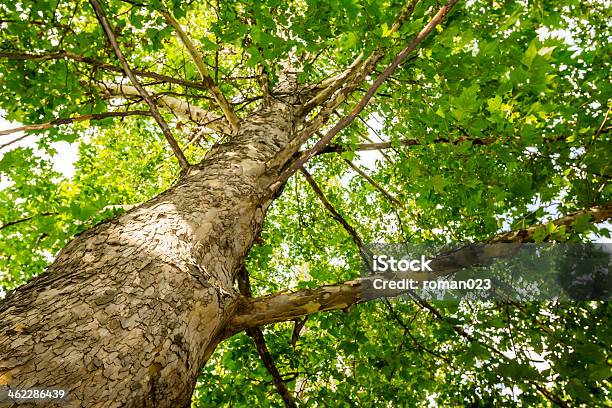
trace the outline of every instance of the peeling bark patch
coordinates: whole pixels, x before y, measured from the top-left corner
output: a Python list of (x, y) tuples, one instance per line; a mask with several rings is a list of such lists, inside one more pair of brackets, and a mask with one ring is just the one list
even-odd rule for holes
[(114, 299), (115, 295), (116, 292), (111, 290), (106, 290), (102, 296), (98, 297), (94, 300), (94, 303), (98, 306), (100, 306), (106, 304), (110, 302)]

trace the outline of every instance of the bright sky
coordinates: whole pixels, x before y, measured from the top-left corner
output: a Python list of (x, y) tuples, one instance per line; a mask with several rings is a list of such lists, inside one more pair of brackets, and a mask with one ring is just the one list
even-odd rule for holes
[[(43, 158), (51, 159), (54, 169), (58, 172), (62, 174), (67, 178), (71, 178), (74, 174), (74, 164), (78, 158), (78, 143), (56, 142), (51, 145), (57, 150), (58, 154), (52, 157), (38, 149), (36, 145), (37, 135), (32, 135), (1, 150), (0, 151), (0, 159), (9, 151), (18, 147), (31, 147), (36, 155)], [(15, 128), (22, 125), (16, 122), (10, 122), (5, 119), (5, 112), (0, 110), (0, 130), (5, 130)], [(19, 132), (10, 135), (0, 136), (0, 145), (23, 136), (23, 132)], [(0, 178), (0, 189), (5, 188), (8, 184), (7, 180)]]

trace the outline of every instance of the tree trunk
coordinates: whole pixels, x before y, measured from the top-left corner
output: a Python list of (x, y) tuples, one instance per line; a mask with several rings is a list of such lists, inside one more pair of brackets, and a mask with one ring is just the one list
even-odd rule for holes
[(173, 187), (147, 203), (78, 236), (61, 251), (47, 272), (9, 294), (0, 307), (0, 383), (14, 388), (51, 387), (69, 389), (69, 399), (57, 406), (142, 407), (146, 406), (167, 407), (188, 406), (199, 371), (213, 351), (236, 305), (237, 294), (233, 287), (234, 278), (255, 238), (259, 234), (266, 211), (273, 198), (269, 187), (278, 176), (278, 169), (267, 169), (266, 163), (282, 149), (294, 135), (295, 121), (290, 107), (278, 101), (243, 121), (240, 131), (230, 142), (214, 147), (200, 164), (192, 167)]

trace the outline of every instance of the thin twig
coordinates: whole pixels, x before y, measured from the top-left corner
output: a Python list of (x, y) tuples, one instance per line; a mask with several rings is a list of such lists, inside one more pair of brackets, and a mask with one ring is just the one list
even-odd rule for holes
[(305, 168), (301, 168), (300, 171), (307, 181), (316, 195), (324, 206), (335, 220), (342, 225), (358, 248), (362, 256), (366, 258), (370, 255), (365, 247), (361, 238), (358, 233), (333, 206), (327, 199), (321, 189), (311, 175)]
[(54, 212), (47, 212), (43, 213), (30, 216), (20, 219), (8, 222), (7, 223), (0, 226), (0, 230), (2, 230), (8, 227), (12, 226), (29, 221), (37, 217), (58, 215), (60, 213)]
[[(124, 71), (121, 67), (117, 67), (111, 64), (96, 60), (92, 58), (80, 55), (67, 51), (56, 51), (58, 52), (37, 54), (22, 52), (0, 52), (0, 58), (12, 60), (22, 60), (43, 61), (59, 59), (68, 59), (90, 65), (96, 68), (100, 68), (111, 72), (124, 73)], [(132, 72), (137, 76), (154, 79), (165, 83), (169, 83), (179, 85), (190, 88), (205, 90), (209, 89), (203, 84), (198, 82), (190, 81), (139, 69), (133, 69)]]
[[(135, 115), (150, 116), (152, 114), (148, 111), (135, 110), (137, 111), (115, 112), (109, 112), (94, 114), (90, 114), (68, 118), (59, 118), (45, 123), (26, 125), (10, 129), (0, 130), (0, 136), (2, 136), (24, 131), (45, 130), (55, 126), (90, 120), (99, 120), (111, 117), (123, 117)], [(5, 146), (3, 144), (0, 148)]]
[[(344, 146), (337, 144), (330, 144), (316, 154), (339, 153), (347, 151), (368, 151), (388, 149), (398, 146), (413, 146), (424, 145), (424, 143), (417, 139), (404, 139), (402, 140), (376, 143), (362, 143), (358, 144), (353, 147), (349, 146)], [(433, 140), (432, 143), (441, 143), (458, 144), (464, 142), (470, 142), (474, 145), (490, 145), (499, 139), (494, 137), (488, 138), (473, 138), (461, 137), (454, 140), (450, 140), (446, 138), (438, 138)]]
[(405, 210), (406, 208), (402, 202), (394, 196), (388, 192), (378, 183), (364, 171), (357, 166), (351, 161), (347, 159), (343, 160), (356, 172), (362, 177), (386, 198), (393, 203), (401, 208)]

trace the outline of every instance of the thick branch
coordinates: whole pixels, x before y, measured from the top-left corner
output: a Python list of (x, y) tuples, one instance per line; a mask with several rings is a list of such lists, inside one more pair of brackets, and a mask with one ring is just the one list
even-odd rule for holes
[[(311, 91), (319, 91), (312, 98), (297, 110), (297, 116), (304, 116), (319, 105), (321, 107), (314, 118), (307, 123), (296, 136), (273, 160), (268, 163), (268, 167), (277, 167), (286, 163), (298, 148), (303, 144), (327, 122), (338, 106), (344, 102), (350, 94), (356, 90), (359, 86), (374, 69), (379, 60), (385, 55), (382, 48), (378, 46), (366, 60), (362, 61), (364, 54), (360, 54), (346, 70), (340, 74), (303, 90), (307, 93)], [(418, 0), (412, 0), (402, 12), (392, 27), (392, 31), (397, 30), (406, 19), (411, 15)], [(294, 171), (301, 166), (297, 166)]]
[[(381, 297), (390, 297), (402, 294), (405, 290), (365, 290), (372, 287), (373, 277), (368, 277), (333, 285), (328, 285), (313, 289), (300, 290), (292, 293), (279, 293), (253, 299), (243, 298), (238, 312), (233, 318), (225, 334), (228, 336), (251, 327), (277, 322), (288, 321), (322, 311), (344, 309), (354, 304), (361, 303)], [(413, 273), (409, 276), (416, 281), (434, 279), (477, 264), (484, 264), (496, 258), (512, 255), (518, 246), (506, 244), (528, 242), (533, 241), (533, 233), (538, 226), (534, 226), (527, 229), (500, 235), (487, 242), (469, 245), (454, 252), (433, 259), (430, 265), (433, 272), (427, 273)], [(570, 226), (579, 216), (589, 214), (591, 223), (598, 223), (612, 218), (612, 203), (604, 206), (597, 206), (568, 215), (552, 222), (556, 225)], [(370, 294), (367, 298), (364, 293)]]
[[(368, 58), (368, 63), (362, 64), (364, 55), (361, 52), (345, 71), (333, 77), (328, 78), (321, 82), (315, 85), (315, 89), (321, 89), (312, 99), (299, 108), (299, 114), (307, 113), (324, 102), (339, 89), (344, 86), (344, 84), (351, 76), (355, 74), (362, 65), (367, 65), (369, 69), (373, 69), (376, 62), (383, 56), (382, 50), (379, 46)], [(392, 25), (388, 35), (395, 33), (401, 26), (412, 14), (419, 0), (411, 0), (401, 12)], [(365, 78), (364, 74), (360, 79), (353, 82), (359, 82)]]
[(205, 64), (201, 55), (195, 47), (195, 46), (175, 18), (169, 13), (165, 11), (161, 13), (165, 19), (167, 23), (173, 27), (179, 39), (187, 49), (193, 60), (200, 74), (203, 83), (212, 94), (233, 129), (234, 133), (237, 133), (239, 129), (239, 120), (229, 103), (211, 76)]
[(330, 98), (342, 85), (346, 80), (349, 77), (353, 74), (362, 66), (363, 54), (360, 54), (350, 66), (345, 71), (338, 75), (328, 79), (317, 86), (324, 86), (324, 88), (308, 101), (299, 108), (297, 114), (302, 115), (306, 114), (316, 107), (319, 106)]
[[(110, 64), (67, 51), (57, 51), (59, 52), (35, 54), (22, 52), (0, 52), (0, 58), (12, 60), (22, 60), (43, 61), (59, 59), (68, 59), (79, 62), (109, 71), (124, 74), (123, 69)], [(133, 69), (132, 72), (137, 76), (154, 79), (157, 81), (174, 84), (186, 87), (204, 90), (208, 89), (204, 84), (200, 83), (176, 78), (143, 70)]]
[[(363, 246), (362, 240), (352, 226), (346, 222), (327, 200), (320, 189), (310, 175), (302, 167), (301, 171), (305, 176), (326, 208), (332, 215), (346, 230), (351, 236), (353, 240), (363, 254), (367, 252)], [(450, 362), (437, 353), (421, 345), (412, 335), (409, 329), (402, 321), (394, 310), (387, 298), (383, 298), (384, 303), (395, 318), (404, 329), (404, 334), (407, 334), (418, 347), (438, 358), (442, 359), (448, 363)], [(448, 321), (439, 310), (435, 308), (432, 304), (421, 298), (415, 292), (409, 291), (409, 295), (413, 298), (420, 307), (429, 311), (441, 321)], [(528, 383), (534, 385), (544, 396), (550, 400), (559, 403), (560, 399), (550, 393), (534, 381), (528, 381)], [(454, 331), (471, 342), (477, 341), (474, 337), (468, 334), (463, 327), (455, 324), (450, 324)], [(480, 343), (484, 346), (494, 351), (503, 358), (508, 359), (505, 355), (493, 347), (484, 343)], [(293, 345), (296, 337), (296, 331), (298, 324), (296, 323), (292, 340)], [(297, 322), (306, 322), (308, 315), (303, 320), (293, 319)], [(493, 256), (500, 255), (500, 253), (493, 252)], [(468, 254), (473, 257), (475, 253)], [(481, 255), (479, 260), (483, 260)], [(247, 332), (252, 329), (247, 329)]]
[[(231, 130), (222, 116), (218, 116), (204, 109), (177, 98), (166, 95), (152, 95), (151, 97), (157, 105), (169, 111), (179, 117), (194, 121), (217, 132), (224, 133), (230, 133)], [(116, 96), (124, 98), (134, 98), (132, 97), (142, 98), (142, 96), (136, 87), (127, 85), (108, 83), (104, 83), (98, 87), (102, 92), (108, 96)]]
[(122, 66), (125, 73), (133, 84), (149, 107), (152, 115), (160, 127), (172, 150), (178, 160), (183, 171), (187, 171), (190, 166), (178, 144), (174, 138), (168, 125), (159, 112), (155, 103), (144, 88), (140, 84), (138, 80), (130, 68), (128, 63), (119, 46), (117, 40), (103, 9), (97, 0), (90, 0), (90, 3), (94, 9), (97, 17), (114, 51)]
[(283, 150), (277, 154), (275, 158), (267, 164), (271, 167), (276, 167), (287, 162), (297, 149), (303, 144), (327, 122), (338, 106), (344, 102), (350, 93), (352, 93), (374, 67), (376, 63), (383, 55), (380, 51), (375, 50), (371, 56), (363, 63), (359, 67), (355, 72), (348, 76), (347, 84), (345, 84), (333, 93), (333, 97), (329, 98), (323, 105), (315, 117), (307, 123)]
[[(322, 138), (310, 149), (308, 150), (297, 159), (280, 175), (278, 183), (282, 184), (305, 163), (325, 148), (330, 142), (341, 130), (350, 125), (366, 106), (382, 84), (395, 70), (399, 65), (433, 30), (442, 21), (458, 0), (449, 0), (448, 4), (440, 8), (434, 17), (429, 22), (416, 36), (408, 46), (402, 50), (385, 70), (376, 79), (370, 88), (348, 115), (344, 117)], [(277, 186), (272, 186), (273, 190)]]

